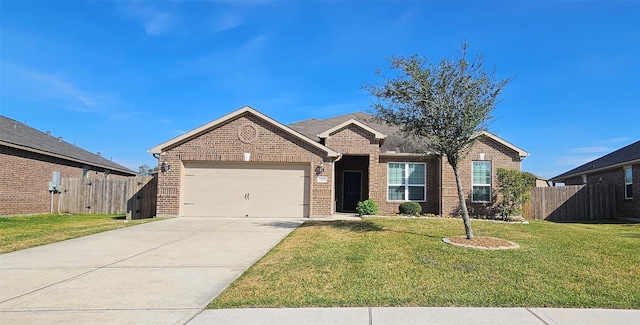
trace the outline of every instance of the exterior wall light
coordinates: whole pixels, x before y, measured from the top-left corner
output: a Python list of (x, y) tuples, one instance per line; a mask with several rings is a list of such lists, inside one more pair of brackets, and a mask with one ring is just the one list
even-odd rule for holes
[(325, 171), (324, 167), (324, 163), (322, 160), (319, 165), (316, 168), (316, 174), (318, 174), (318, 175), (324, 172)]
[(160, 166), (160, 170), (163, 172), (165, 172), (169, 170), (170, 169), (170, 165), (165, 161), (163, 161)]

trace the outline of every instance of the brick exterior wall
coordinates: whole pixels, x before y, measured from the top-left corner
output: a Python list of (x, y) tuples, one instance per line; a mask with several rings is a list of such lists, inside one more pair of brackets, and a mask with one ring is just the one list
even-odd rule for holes
[[(492, 215), (496, 204), (500, 199), (497, 194), (497, 169), (502, 168), (520, 170), (521, 166), (520, 158), (518, 153), (487, 137), (481, 136), (470, 151), (466, 158), (459, 163), (459, 171), (463, 190), (470, 215)], [(480, 153), (484, 153), (484, 161), (491, 161), (491, 178), (492, 196), (493, 198), (491, 203), (472, 203), (471, 199), (472, 177), (471, 179), (472, 167), (472, 162), (481, 160)], [(456, 216), (461, 214), (455, 178), (453, 169), (449, 164), (445, 157), (443, 157), (441, 166), (442, 180), (442, 215)]]
[(438, 185), (439, 175), (439, 160), (437, 157), (427, 158), (415, 156), (395, 157), (386, 157), (380, 157), (372, 169), (373, 173), (371, 178), (375, 180), (375, 186), (373, 191), (369, 191), (371, 196), (379, 205), (381, 214), (388, 214), (399, 213), (399, 205), (403, 202), (391, 201), (387, 200), (387, 185), (388, 163), (395, 163), (420, 162), (425, 163), (426, 181), (426, 202), (419, 202), (422, 207), (422, 213), (426, 213), (439, 214), (439, 202), (440, 190)]
[[(87, 167), (89, 171), (87, 177), (93, 178), (100, 177), (105, 177), (104, 169), (100, 169), (79, 163), (5, 146), (0, 146), (0, 195), (0, 215), (12, 215), (50, 213), (51, 195), (48, 189), (48, 184), (52, 179), (53, 171), (59, 171), (62, 178), (74, 177), (80, 179), (83, 175), (83, 168)], [(54, 194), (53, 201), (53, 210), (55, 214), (58, 210), (59, 194)], [(108, 178), (126, 178), (126, 176), (111, 172)]]
[[(388, 162), (422, 162), (426, 164), (426, 202), (420, 202), (424, 213), (440, 214), (440, 189), (439, 185), (440, 173), (440, 159), (436, 156), (429, 158), (411, 155), (392, 157), (387, 156), (381, 157), (379, 142), (373, 134), (355, 125), (351, 124), (332, 133), (325, 141), (326, 146), (345, 155), (355, 155), (360, 156), (365, 155), (369, 157), (368, 170), (368, 177), (363, 174), (363, 178), (369, 183), (362, 187), (369, 192), (364, 194), (363, 199), (371, 198), (379, 205), (381, 214), (389, 214), (398, 213), (401, 202), (387, 200), (387, 184)], [(338, 198), (338, 207), (340, 207), (342, 188), (336, 188), (336, 194)], [(342, 185), (337, 182), (338, 187)], [(336, 178), (340, 178), (339, 174)]]
[[(164, 161), (171, 166), (168, 171), (159, 173), (158, 184), (157, 216), (179, 216), (180, 210), (181, 176), (183, 172), (183, 161), (206, 161), (217, 162), (222, 161), (244, 163), (243, 153), (251, 153), (251, 162), (303, 163), (308, 163), (311, 177), (310, 182), (310, 195), (309, 210), (310, 216), (327, 216), (333, 214), (332, 207), (333, 165), (331, 160), (327, 157), (325, 152), (249, 113), (245, 113), (237, 117), (186, 141), (164, 151), (159, 158), (159, 165)], [(323, 160), (325, 170), (321, 175), (317, 175), (315, 171), (316, 166)], [(316, 176), (325, 176), (329, 179), (325, 184), (316, 182)]]
[[(593, 173), (587, 174), (587, 181), (586, 185), (605, 184), (615, 184), (616, 210), (617, 216), (623, 218), (640, 218), (640, 164), (632, 165), (633, 199), (625, 199), (624, 168), (620, 167), (604, 170)], [(583, 181), (582, 175), (579, 175), (565, 180), (565, 185), (585, 185)]]
[[(387, 201), (387, 168), (389, 162), (424, 162), (426, 166), (426, 201), (421, 203), (424, 213), (454, 215), (458, 205), (457, 193), (452, 169), (437, 156), (424, 157), (412, 155), (396, 156), (380, 156), (380, 144), (373, 134), (353, 124), (344, 127), (331, 133), (324, 141), (324, 145), (342, 154), (345, 161), (336, 161), (327, 157), (325, 152), (247, 112), (192, 138), (164, 150), (159, 159), (159, 163), (165, 162), (172, 167), (167, 171), (159, 173), (157, 216), (176, 216), (180, 214), (181, 179), (184, 161), (226, 161), (243, 163), (243, 153), (251, 153), (251, 162), (309, 163), (311, 177), (309, 210), (311, 216), (327, 216), (335, 213), (334, 208), (342, 209), (341, 200), (342, 190), (341, 173), (346, 170), (359, 170), (363, 172), (362, 199), (373, 198), (379, 206), (381, 214), (397, 213), (400, 202)], [(520, 170), (520, 159), (518, 153), (491, 139), (481, 137), (466, 160), (462, 162), (460, 170), (465, 192), (469, 193), (471, 186), (471, 161), (476, 159), (480, 152), (485, 153), (485, 160), (492, 161), (492, 176), (494, 187), (496, 180), (495, 171), (500, 167)], [(325, 183), (317, 183), (315, 168), (322, 159), (324, 163), (324, 175), (329, 180)], [(249, 140), (243, 138), (243, 129), (256, 137)], [(479, 205), (469, 204), (471, 210), (477, 212)]]

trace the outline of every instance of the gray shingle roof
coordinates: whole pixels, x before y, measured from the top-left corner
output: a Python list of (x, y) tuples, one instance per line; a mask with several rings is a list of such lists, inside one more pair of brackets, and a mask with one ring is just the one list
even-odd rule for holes
[(592, 171), (606, 169), (606, 168), (634, 161), (640, 160), (640, 141), (631, 144), (599, 158), (552, 178), (550, 179), (553, 181), (560, 181), (566, 178), (578, 175), (587, 174)]
[(366, 125), (371, 128), (380, 132), (387, 136), (381, 148), (381, 152), (394, 151), (398, 153), (414, 153), (421, 147), (415, 143), (405, 138), (397, 127), (392, 126), (374, 121), (372, 115), (361, 112), (354, 112), (321, 120), (317, 119), (313, 119), (302, 121), (288, 125), (292, 129), (315, 141), (320, 141), (319, 134), (346, 121), (353, 119)]
[(57, 138), (33, 128), (17, 121), (0, 115), (0, 141), (17, 146), (25, 150), (36, 150), (67, 158), (73, 161), (78, 161), (87, 165), (103, 168), (126, 174), (135, 175), (136, 173), (128, 168), (118, 164), (110, 160), (80, 148), (72, 144), (65, 142), (61, 138)]

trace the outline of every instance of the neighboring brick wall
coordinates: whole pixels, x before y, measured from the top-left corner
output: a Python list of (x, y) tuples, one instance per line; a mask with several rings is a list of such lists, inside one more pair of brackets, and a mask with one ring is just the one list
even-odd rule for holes
[[(518, 153), (487, 137), (481, 136), (470, 151), (466, 158), (459, 162), (459, 171), (463, 190), (470, 215), (484, 215), (492, 213), (496, 203), (499, 199), (497, 191), (497, 169), (502, 168), (520, 170), (521, 163), (520, 158)], [(484, 153), (484, 160), (492, 162), (491, 166), (492, 170), (492, 195), (494, 198), (493, 202), (487, 204), (475, 203), (471, 203), (471, 192), (472, 180), (471, 176), (472, 168), (472, 161), (480, 160), (480, 153)], [(457, 189), (453, 168), (449, 164), (446, 157), (442, 157), (442, 214), (453, 216), (461, 214)]]
[[(171, 167), (167, 172), (159, 172), (157, 216), (176, 216), (180, 214), (180, 184), (183, 166), (183, 161), (216, 161), (243, 162), (243, 153), (251, 153), (251, 162), (309, 163), (310, 173), (310, 200), (309, 212), (311, 216), (327, 216), (332, 214), (332, 161), (325, 157), (327, 153), (285, 132), (265, 121), (249, 113), (245, 113), (194, 138), (170, 148), (161, 154), (159, 163), (165, 160)], [(320, 176), (327, 176), (328, 183), (316, 183), (315, 167), (324, 159), (325, 172)]]
[[(586, 185), (607, 184), (615, 184), (616, 207), (617, 217), (636, 218), (640, 218), (640, 164), (636, 164), (632, 166), (633, 186), (633, 197), (631, 200), (625, 199), (624, 169), (622, 166), (593, 173), (587, 174), (587, 181)], [(581, 175), (576, 176), (565, 180), (565, 185), (584, 185), (583, 179)]]
[(575, 176), (577, 177), (572, 177), (565, 180), (564, 184), (568, 186), (571, 185), (584, 185), (583, 179), (582, 176)]
[[(46, 213), (50, 212), (51, 195), (48, 189), (48, 184), (52, 179), (53, 171), (60, 171), (61, 177), (82, 177), (83, 169), (82, 164), (40, 154), (0, 145), (0, 195), (0, 215), (12, 215)], [(90, 170), (87, 176), (91, 178), (104, 177), (104, 170), (97, 171), (96, 168), (86, 167)], [(54, 193), (53, 202), (53, 208), (54, 214), (58, 209), (58, 195)], [(111, 173), (108, 178), (127, 178), (122, 175)]]

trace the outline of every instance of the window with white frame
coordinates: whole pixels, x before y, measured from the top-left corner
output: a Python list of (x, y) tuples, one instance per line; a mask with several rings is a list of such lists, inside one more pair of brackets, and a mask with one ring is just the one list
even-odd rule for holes
[(630, 167), (624, 169), (625, 190), (625, 199), (632, 199), (633, 197), (633, 193), (632, 168)]
[(387, 199), (390, 201), (413, 201), (424, 202), (426, 199), (426, 165), (423, 163), (388, 163), (388, 195)]
[(472, 202), (491, 202), (491, 161), (472, 161)]

